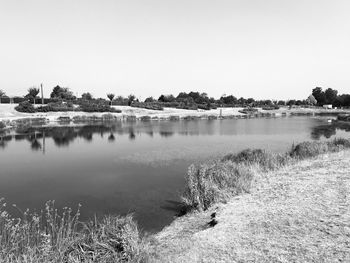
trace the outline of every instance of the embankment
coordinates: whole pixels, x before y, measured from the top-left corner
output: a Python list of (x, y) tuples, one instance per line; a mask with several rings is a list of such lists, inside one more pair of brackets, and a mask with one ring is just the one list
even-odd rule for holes
[[(153, 262), (350, 262), (350, 150), (342, 150), (341, 152), (324, 154), (312, 159), (307, 159), (267, 173), (256, 173), (249, 193), (230, 198), (226, 204), (215, 204), (205, 211), (192, 213), (177, 219), (154, 237), (151, 248)], [(218, 223), (212, 228), (208, 223), (213, 221), (213, 215)]]

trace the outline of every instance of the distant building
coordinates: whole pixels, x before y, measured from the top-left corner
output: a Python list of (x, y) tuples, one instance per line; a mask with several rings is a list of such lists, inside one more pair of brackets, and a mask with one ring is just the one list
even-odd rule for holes
[(322, 106), (324, 107), (322, 108), (328, 109), (332, 109), (333, 108), (332, 104), (326, 104)]

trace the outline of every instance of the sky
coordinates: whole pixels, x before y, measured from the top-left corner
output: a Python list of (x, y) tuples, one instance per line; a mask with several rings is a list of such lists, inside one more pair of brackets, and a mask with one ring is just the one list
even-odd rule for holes
[(78, 96), (88, 91), (96, 97), (104, 97), (110, 92), (119, 95), (135, 94), (137, 98), (144, 99), (149, 96), (157, 97), (161, 94), (177, 94), (181, 92), (200, 91), (216, 98), (224, 94), (240, 97), (253, 97), (257, 99), (305, 99), (316, 86), (336, 88), (340, 93), (350, 93), (350, 1), (344, 0), (165, 0), (0, 0), (0, 88), (10, 95), (25, 95), (28, 88), (43, 83), (45, 96), (49, 96), (53, 87), (57, 85), (68, 87)]

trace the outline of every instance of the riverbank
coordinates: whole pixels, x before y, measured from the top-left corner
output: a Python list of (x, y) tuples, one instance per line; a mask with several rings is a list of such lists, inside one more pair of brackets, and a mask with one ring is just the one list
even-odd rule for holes
[[(276, 171), (256, 174), (250, 193), (231, 198), (226, 204), (215, 204), (206, 211), (192, 213), (177, 219), (169, 226), (154, 236), (151, 248), (151, 253), (154, 262), (350, 262), (350, 256), (350, 150), (346, 150), (336, 153), (329, 153), (293, 164)], [(213, 228), (208, 225), (214, 212), (217, 223)]]
[(98, 113), (76, 112), (58, 112), (36, 113), (22, 113), (15, 110), (15, 104), (0, 104), (0, 121), (9, 125), (18, 121), (25, 120), (37, 120), (40, 122), (48, 123), (53, 122), (79, 122), (90, 121), (113, 120), (140, 120), (144, 121), (155, 120), (169, 120), (192, 119), (207, 119), (230, 118), (246, 118), (269, 117), (291, 116), (310, 115), (325, 115), (336, 116), (340, 114), (350, 114), (350, 110), (330, 110), (318, 108), (292, 108), (284, 107), (277, 110), (266, 110), (258, 109), (258, 112), (249, 115), (240, 112), (243, 108), (219, 108), (206, 111), (204, 110), (188, 110), (172, 108), (166, 108), (162, 111), (137, 108), (126, 106), (112, 106), (116, 109), (120, 110), (122, 113)]

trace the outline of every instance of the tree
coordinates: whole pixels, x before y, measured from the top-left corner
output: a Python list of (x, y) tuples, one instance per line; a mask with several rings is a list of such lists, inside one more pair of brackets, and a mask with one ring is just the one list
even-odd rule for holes
[(312, 90), (312, 94), (317, 101), (317, 104), (320, 106), (324, 105), (326, 102), (325, 93), (323, 92), (321, 87), (317, 87)]
[(338, 91), (330, 88), (326, 89), (324, 93), (325, 97), (325, 100), (327, 104), (333, 104), (335, 101), (337, 97), (338, 93)]
[(128, 106), (131, 106), (132, 103), (135, 99), (136, 98), (135, 95), (131, 94), (128, 96)]
[(75, 99), (75, 97), (71, 91), (67, 88), (64, 88), (57, 85), (58, 86), (54, 87), (52, 92), (50, 96), (50, 97), (55, 99), (70, 100)]
[(112, 93), (108, 93), (107, 96), (110, 101), (110, 105), (112, 106), (112, 102), (115, 96), (116, 95)]
[(147, 98), (146, 98), (144, 102), (147, 103), (154, 102), (155, 101), (153, 97), (149, 97)]
[(1, 97), (5, 96), (6, 94), (4, 91), (0, 89), (0, 105), (1, 103)]
[(34, 103), (35, 106), (35, 100), (40, 91), (39, 88), (32, 87), (28, 89), (28, 93), (25, 97), (29, 99), (33, 99)]
[(317, 101), (313, 95), (311, 94), (307, 99), (307, 101), (306, 99), (307, 104), (312, 105), (316, 105), (317, 103)]
[(83, 100), (92, 100), (93, 98), (92, 94), (88, 92), (87, 93), (83, 93), (81, 97), (82, 97)]
[(287, 103), (288, 106), (291, 106), (296, 104), (296, 100), (289, 100)]
[(237, 103), (238, 99), (237, 101), (237, 98), (232, 95), (227, 96), (223, 95), (220, 99), (220, 102), (221, 100), (223, 104), (228, 104), (232, 105)]

